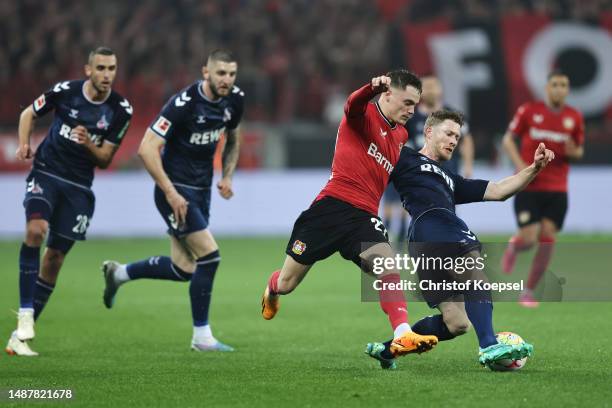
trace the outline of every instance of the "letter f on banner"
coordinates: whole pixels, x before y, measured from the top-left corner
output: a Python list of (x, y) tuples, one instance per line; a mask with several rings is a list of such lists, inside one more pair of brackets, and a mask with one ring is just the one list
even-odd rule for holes
[(493, 78), (490, 66), (483, 62), (474, 62), (464, 63), (467, 57), (487, 56), (490, 52), (490, 42), (485, 32), (478, 29), (470, 29), (449, 33), (433, 35), (428, 42), (434, 66), (444, 88), (445, 100), (452, 106), (469, 116), (469, 109), (468, 96), (470, 89), (482, 89), (491, 87)]

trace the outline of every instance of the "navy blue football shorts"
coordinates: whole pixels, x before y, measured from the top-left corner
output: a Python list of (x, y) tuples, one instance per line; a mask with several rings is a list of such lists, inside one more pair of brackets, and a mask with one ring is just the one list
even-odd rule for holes
[(209, 222), (211, 195), (211, 188), (200, 188), (174, 184), (177, 192), (185, 198), (188, 202), (186, 221), (183, 225), (179, 225), (175, 219), (173, 211), (166, 199), (165, 195), (157, 185), (155, 186), (154, 197), (156, 206), (158, 210), (168, 227), (168, 234), (180, 238), (192, 233), (208, 228)]
[[(457, 280), (456, 270), (448, 269), (447, 265), (459, 265), (457, 259), (463, 258), (471, 251), (481, 251), (481, 245), (477, 237), (457, 215), (447, 209), (440, 208), (427, 211), (414, 219), (411, 223), (408, 236), (409, 240), (409, 255), (414, 258), (422, 258), (421, 265), (417, 271), (420, 282), (424, 280), (436, 284)], [(435, 290), (420, 291), (430, 307), (437, 307), (440, 303), (462, 293), (451, 290), (437, 289)]]
[(87, 230), (94, 213), (95, 205), (95, 197), (91, 189), (47, 172), (43, 172), (39, 170), (32, 170), (26, 180), (26, 193), (23, 203), (26, 215), (26, 221), (37, 219), (45, 219), (49, 224), (49, 228), (52, 233), (68, 240), (85, 240)]

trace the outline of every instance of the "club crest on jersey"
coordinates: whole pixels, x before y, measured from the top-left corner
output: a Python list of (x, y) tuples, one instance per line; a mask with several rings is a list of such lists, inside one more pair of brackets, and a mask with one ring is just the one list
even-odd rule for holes
[(27, 188), (27, 192), (34, 194), (41, 194), (43, 193), (43, 189), (40, 186), (35, 180), (35, 178), (34, 178), (29, 182), (28, 183)]
[(152, 129), (162, 136), (165, 136), (172, 125), (172, 123), (164, 117), (160, 116), (153, 126)]
[(541, 114), (534, 114), (533, 117), (534, 122), (537, 123), (542, 123), (544, 119), (543, 115)]
[(40, 97), (35, 100), (34, 105), (35, 110), (37, 111), (44, 107), (46, 103), (45, 95), (43, 93)]
[(98, 129), (108, 130), (109, 123), (106, 118), (104, 114), (99, 120), (96, 125)]
[(529, 211), (521, 211), (518, 216), (519, 222), (522, 224), (528, 223), (531, 218), (531, 215)]
[(307, 247), (305, 243), (299, 240), (297, 240), (293, 243), (292, 252), (295, 253), (296, 255), (300, 255), (306, 250), (306, 246)]
[(74, 119), (77, 119), (78, 117), (78, 112), (80, 112), (76, 109), (70, 109), (70, 112), (68, 116)]
[(572, 130), (574, 128), (575, 124), (575, 122), (573, 118), (569, 117), (565, 117), (563, 120), (563, 127), (568, 130)]

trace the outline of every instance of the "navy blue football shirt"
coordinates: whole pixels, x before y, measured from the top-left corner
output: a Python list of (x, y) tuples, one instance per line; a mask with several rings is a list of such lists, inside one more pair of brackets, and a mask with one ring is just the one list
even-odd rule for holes
[(53, 110), (55, 111), (53, 122), (45, 138), (36, 151), (33, 164), (34, 169), (52, 174), (86, 187), (90, 187), (93, 181), (95, 164), (90, 154), (85, 147), (77, 143), (71, 136), (72, 129), (80, 125), (87, 129), (92, 140), (97, 146), (101, 146), (104, 142), (119, 145), (128, 129), (133, 110), (129, 102), (115, 91), (111, 91), (106, 100), (98, 102), (90, 100), (85, 94), (84, 90), (85, 80), (76, 80), (60, 82), (37, 98), (32, 105), (37, 118)]
[(390, 178), (401, 197), (404, 207), (415, 220), (423, 213), (434, 208), (447, 209), (454, 213), (456, 204), (484, 201), (485, 192), (489, 181), (476, 179), (466, 179), (454, 173), (442, 168), (439, 162), (432, 160), (413, 149), (406, 146), (401, 151), (399, 160), (394, 169)]
[(205, 96), (202, 89), (202, 81), (200, 80), (179, 92), (170, 98), (150, 127), (152, 131), (166, 140), (162, 160), (164, 170), (173, 183), (198, 188), (209, 188), (212, 182), (214, 153), (221, 136), (226, 130), (232, 130), (238, 127), (243, 113), (244, 93), (235, 85), (228, 96), (212, 101)]
[[(407, 122), (405, 126), (408, 131), (409, 139), (406, 145), (418, 151), (424, 146), (425, 142), (424, 130), (425, 124), (428, 114), (423, 113), (417, 106), (413, 115)], [(459, 173), (459, 165), (460, 159), (457, 151), (448, 162), (441, 163), (442, 167), (455, 173)], [(461, 129), (461, 134), (465, 134), (469, 133), (469, 127), (466, 120)], [(442, 109), (451, 110), (455, 110), (445, 105)]]

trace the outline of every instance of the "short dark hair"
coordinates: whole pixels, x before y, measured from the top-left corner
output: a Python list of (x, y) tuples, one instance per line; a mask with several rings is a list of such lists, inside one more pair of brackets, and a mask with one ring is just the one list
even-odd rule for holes
[(115, 55), (114, 51), (110, 48), (106, 46), (100, 46), (89, 52), (88, 63), (91, 63), (95, 55), (104, 55), (108, 56)]
[(207, 58), (207, 63), (211, 61), (217, 61), (229, 63), (234, 62), (236, 62), (236, 59), (231, 51), (225, 49), (217, 48), (219, 49), (215, 49), (211, 52), (210, 53)]
[(548, 73), (547, 77), (547, 81), (548, 81), (554, 77), (563, 76), (568, 78), (569, 79), (568, 75), (566, 73), (559, 69), (554, 69)]
[(432, 127), (441, 123), (447, 120), (453, 121), (463, 127), (464, 121), (464, 115), (460, 112), (446, 109), (442, 109), (431, 113), (426, 120), (425, 124), (425, 128)]
[(397, 88), (404, 89), (408, 86), (414, 87), (420, 94), (422, 91), (422, 84), (420, 78), (415, 74), (405, 69), (399, 69), (388, 72), (386, 75), (391, 78), (391, 87)]

